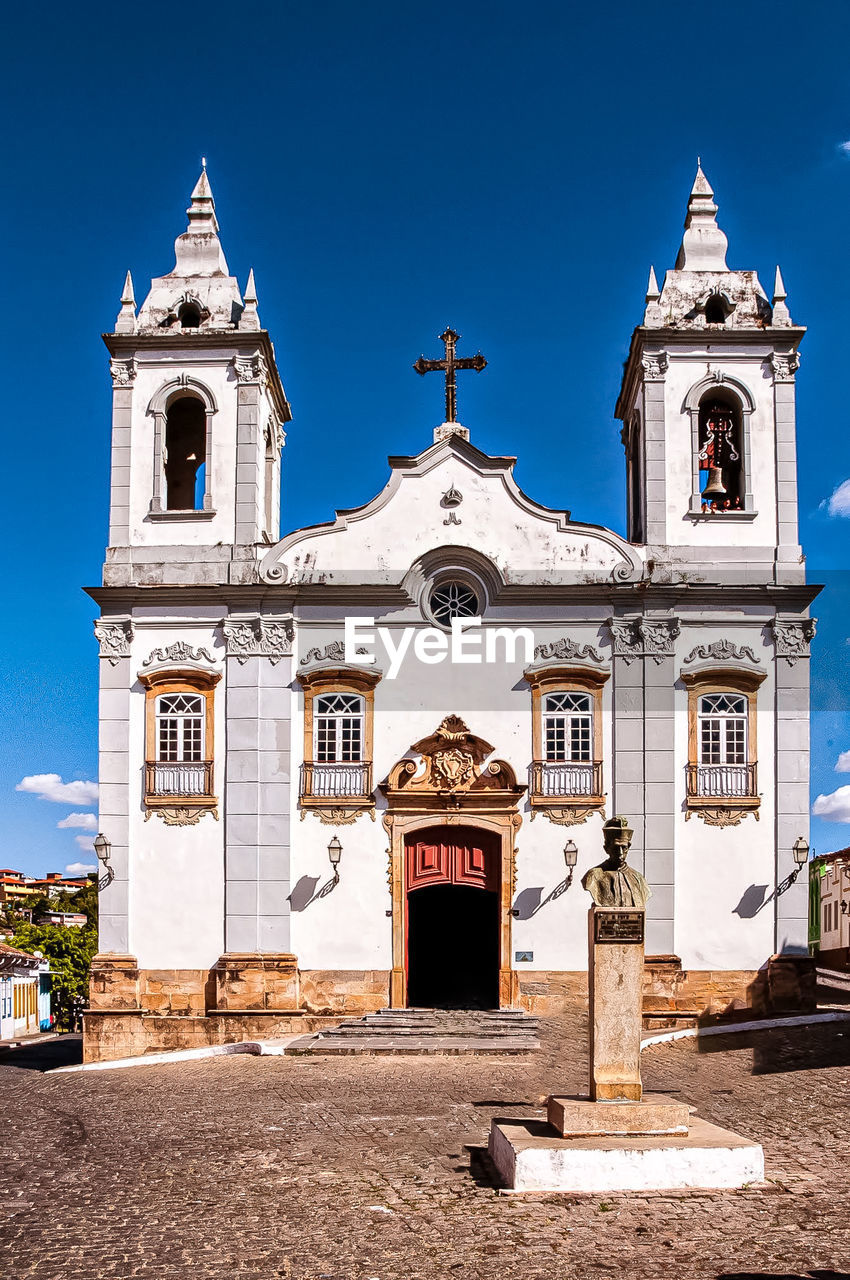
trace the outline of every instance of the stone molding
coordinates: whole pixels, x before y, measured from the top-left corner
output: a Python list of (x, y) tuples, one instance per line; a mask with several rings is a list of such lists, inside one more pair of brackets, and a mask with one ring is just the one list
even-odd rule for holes
[(816, 619), (786, 620), (777, 619), (770, 623), (774, 638), (776, 657), (785, 659), (790, 666), (794, 666), (798, 659), (810, 657), (810, 644), (816, 633)]
[(650, 382), (664, 381), (668, 367), (669, 361), (666, 351), (654, 354), (644, 354), (641, 359), (642, 366), (644, 371), (644, 380)]
[(210, 812), (217, 821), (219, 817), (217, 806), (207, 805), (203, 807), (173, 806), (158, 806), (154, 808), (147, 808), (145, 814), (145, 821), (149, 820), (151, 813), (156, 813), (168, 826), (180, 826), (197, 825), (203, 815)]
[(142, 667), (149, 667), (156, 662), (161, 663), (173, 662), (182, 663), (187, 661), (200, 663), (205, 661), (211, 665), (215, 665), (215, 660), (206, 648), (201, 647), (194, 649), (184, 641), (178, 641), (168, 646), (155, 648), (142, 663)]
[(787, 353), (772, 352), (768, 358), (772, 369), (775, 383), (794, 383), (797, 369), (799, 368), (800, 358), (797, 352)]
[(747, 659), (757, 664), (759, 660), (750, 646), (736, 646), (726, 638), (707, 644), (695, 647), (683, 661), (683, 666), (698, 660), (716, 660), (734, 662), (743, 661)]
[(250, 657), (268, 657), (273, 666), (284, 657), (291, 656), (295, 630), (292, 616), (271, 620), (257, 616), (251, 619), (228, 619), (223, 622), (223, 633), (226, 641), (228, 657), (235, 657), (240, 664), (244, 664)]
[(114, 388), (129, 387), (135, 379), (137, 374), (137, 367), (135, 361), (132, 357), (126, 360), (110, 359), (110, 372)]
[(574, 805), (559, 807), (537, 807), (531, 809), (531, 822), (539, 813), (554, 824), (564, 826), (583, 825), (593, 813), (599, 813), (604, 820), (605, 815), (604, 807), (598, 804)]
[(95, 636), (100, 645), (100, 658), (108, 660), (112, 666), (116, 666), (120, 658), (130, 657), (130, 647), (134, 632), (132, 620), (108, 621), (101, 619), (94, 623)]
[(709, 826), (721, 828), (739, 825), (744, 818), (751, 814), (759, 821), (759, 809), (755, 806), (744, 808), (704, 805), (698, 807), (690, 808), (686, 811), (685, 820), (689, 820), (694, 812)]
[(639, 618), (635, 619), (613, 619), (608, 622), (612, 637), (612, 656), (621, 658), (628, 664), (640, 657), (651, 657), (659, 666), (666, 657), (674, 657), (674, 643), (681, 630), (679, 618), (654, 619)]
[(312, 813), (324, 825), (352, 825), (362, 813), (367, 812), (372, 821), (375, 821), (374, 806), (347, 807), (343, 806), (318, 808), (312, 806), (308, 808), (301, 805), (301, 820), (304, 820), (308, 812)]
[(554, 641), (536, 646), (534, 650), (534, 660), (557, 659), (566, 661), (575, 660), (589, 660), (602, 663), (604, 660), (601, 654), (592, 646), (587, 644), (580, 645), (569, 637), (562, 637)]
[[(300, 658), (299, 665), (304, 666), (312, 662), (330, 661), (335, 662), (345, 662), (345, 646), (343, 641), (335, 640), (321, 649), (314, 647), (308, 650), (306, 654)], [(358, 655), (368, 654), (369, 650), (362, 646), (355, 649)]]

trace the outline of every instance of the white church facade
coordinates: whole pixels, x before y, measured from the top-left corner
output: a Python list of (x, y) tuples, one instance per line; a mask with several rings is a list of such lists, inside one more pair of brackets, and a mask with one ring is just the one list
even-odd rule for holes
[[(519, 1007), (546, 1013), (586, 998), (587, 904), (580, 877), (601, 858), (604, 819), (623, 813), (634, 832), (631, 861), (648, 879), (646, 1016), (659, 1018), (761, 1004), (807, 954), (807, 886), (794, 878), (794, 842), (808, 834), (810, 602), (796, 512), (795, 380), (802, 329), (791, 320), (780, 275), (770, 301), (753, 271), (729, 270), (710, 185), (698, 170), (677, 262), (659, 290), (652, 272), (643, 321), (634, 331), (616, 411), (626, 451), (627, 536), (539, 505), (516, 486), (512, 458), (486, 455), (469, 440), (447, 392), (447, 419), (417, 456), (391, 457), (387, 486), (362, 506), (281, 538), (281, 456), (290, 409), (250, 276), (244, 295), (228, 271), (206, 172), (196, 185), (173, 272), (155, 280), (138, 312), (129, 275), (114, 331), (106, 335), (113, 385), (110, 532), (102, 585), (89, 591), (100, 608), (100, 829), (108, 842), (84, 1049), (88, 1060), (310, 1029), (328, 1018), (390, 1006)], [(457, 335), (445, 333), (449, 365)]]

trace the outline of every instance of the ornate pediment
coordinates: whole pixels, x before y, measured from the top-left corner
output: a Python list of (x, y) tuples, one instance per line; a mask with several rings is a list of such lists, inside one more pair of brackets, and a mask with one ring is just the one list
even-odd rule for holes
[(460, 807), (466, 797), (473, 801), (477, 798), (499, 793), (515, 802), (526, 788), (517, 785), (515, 773), (508, 763), (498, 760), (483, 764), (494, 748), (488, 742), (472, 733), (460, 716), (452, 714), (444, 718), (434, 733), (413, 744), (410, 750), (420, 756), (420, 761), (406, 758), (398, 762), (381, 788), (385, 795), (397, 798), (402, 794)]

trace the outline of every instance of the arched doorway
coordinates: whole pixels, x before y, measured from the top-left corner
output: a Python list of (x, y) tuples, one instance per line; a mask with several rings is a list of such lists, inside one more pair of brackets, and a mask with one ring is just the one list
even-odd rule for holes
[(490, 1008), (499, 1007), (500, 925), (500, 840), (494, 833), (474, 827), (448, 825), (425, 828), (409, 834), (405, 840), (407, 1004), (412, 1007)]

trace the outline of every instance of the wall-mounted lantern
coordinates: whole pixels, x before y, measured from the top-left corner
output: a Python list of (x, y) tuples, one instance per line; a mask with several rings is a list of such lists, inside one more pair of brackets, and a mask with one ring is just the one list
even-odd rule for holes
[(575, 867), (577, 863), (578, 854), (578, 850), (574, 841), (570, 839), (566, 843), (563, 850), (565, 862), (568, 869), (568, 873), (565, 888), (569, 888), (572, 883)]
[(339, 883), (339, 865), (341, 858), (342, 846), (338, 836), (334, 835), (328, 845), (328, 856), (334, 872), (334, 884)]

